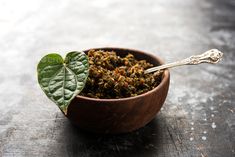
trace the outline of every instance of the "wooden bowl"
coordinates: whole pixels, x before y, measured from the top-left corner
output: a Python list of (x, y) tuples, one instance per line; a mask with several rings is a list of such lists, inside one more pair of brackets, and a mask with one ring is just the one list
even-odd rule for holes
[[(168, 92), (170, 77), (169, 71), (165, 69), (161, 83), (157, 87), (152, 90), (140, 95), (133, 97), (124, 98), (116, 99), (99, 99), (80, 96), (79, 95), (75, 97), (69, 106), (67, 116), (72, 123), (81, 128), (88, 131), (98, 133), (105, 133), (109, 134), (124, 133), (130, 132), (140, 128), (144, 126), (152, 120), (159, 111), (163, 104), (166, 98)], [(130, 53), (134, 55), (137, 59), (144, 59), (151, 63), (155, 65), (163, 64), (163, 61), (159, 58), (153, 55), (140, 51), (131, 49), (117, 48), (96, 48), (94, 49), (99, 50), (116, 51), (117, 55), (124, 56)], [(86, 53), (90, 50), (86, 50), (85, 53)]]

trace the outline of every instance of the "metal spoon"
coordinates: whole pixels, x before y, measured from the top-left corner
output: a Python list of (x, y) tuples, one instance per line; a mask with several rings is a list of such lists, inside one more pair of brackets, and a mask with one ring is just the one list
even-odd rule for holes
[(196, 65), (202, 63), (209, 63), (213, 64), (217, 63), (222, 59), (223, 53), (216, 49), (212, 49), (205, 52), (200, 55), (195, 55), (185, 59), (178, 61), (166, 64), (165, 64), (151, 68), (148, 69), (144, 71), (145, 74), (153, 72), (164, 69), (168, 68), (177, 67), (175, 66), (190, 65)]

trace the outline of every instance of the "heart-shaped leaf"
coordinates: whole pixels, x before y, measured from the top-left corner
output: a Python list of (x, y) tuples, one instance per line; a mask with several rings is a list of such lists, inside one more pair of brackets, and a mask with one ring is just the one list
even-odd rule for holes
[(48, 97), (50, 99), (57, 104), (57, 105), (66, 115), (68, 106), (74, 97), (80, 93), (84, 87), (88, 76), (89, 67), (88, 58), (84, 52), (71, 52), (66, 55), (65, 60), (58, 54), (54, 53), (44, 56), (39, 63), (37, 68), (38, 76), (38, 81), (42, 89)]

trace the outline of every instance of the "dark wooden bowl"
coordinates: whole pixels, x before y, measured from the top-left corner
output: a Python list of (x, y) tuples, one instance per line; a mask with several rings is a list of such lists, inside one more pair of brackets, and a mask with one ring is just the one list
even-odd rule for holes
[[(146, 93), (133, 97), (117, 99), (98, 99), (80, 96), (75, 97), (69, 106), (68, 111), (67, 117), (71, 120), (72, 123), (81, 128), (88, 131), (98, 133), (110, 133), (108, 134), (124, 133), (133, 131), (144, 126), (152, 120), (158, 112), (162, 106), (166, 98), (168, 90), (170, 78), (169, 70), (165, 70), (161, 83), (157, 87), (150, 91)], [(155, 65), (163, 64), (162, 60), (155, 56), (141, 51), (129, 49), (119, 48), (95, 48), (101, 50), (115, 51), (118, 55), (123, 56), (129, 53), (133, 54), (137, 59), (144, 59), (151, 63)], [(86, 53), (90, 50), (86, 50), (85, 53)]]

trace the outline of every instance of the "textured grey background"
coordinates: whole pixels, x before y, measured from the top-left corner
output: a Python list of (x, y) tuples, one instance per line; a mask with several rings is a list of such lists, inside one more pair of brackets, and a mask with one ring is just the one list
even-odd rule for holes
[[(208, 156), (217, 157), (223, 156), (230, 157), (235, 156), (235, 72), (235, 0), (229, 0), (150, 0), (73, 0), (36, 0), (0, 0), (0, 7), (0, 130), (0, 156), (8, 157), (35, 156), (78, 156), (82, 157), (97, 156), (104, 156), (111, 157), (115, 156), (166, 157), (170, 156), (197, 157), (204, 157)], [(150, 124), (143, 128), (130, 134), (111, 136), (94, 135), (83, 132), (72, 126), (55, 105), (46, 97), (37, 84), (36, 75), (36, 66), (41, 57), (50, 52), (58, 52), (64, 55), (68, 51), (105, 46), (113, 46), (137, 49), (156, 54), (168, 62), (199, 53), (211, 48), (218, 48), (224, 52), (224, 59), (220, 64), (216, 65), (185, 66), (171, 70), (171, 83), (169, 93), (163, 109)]]

